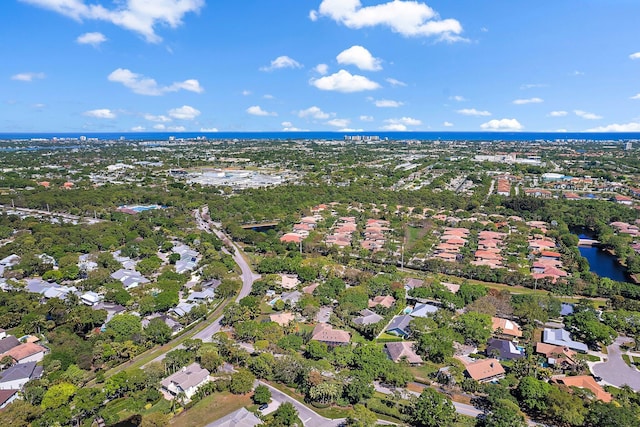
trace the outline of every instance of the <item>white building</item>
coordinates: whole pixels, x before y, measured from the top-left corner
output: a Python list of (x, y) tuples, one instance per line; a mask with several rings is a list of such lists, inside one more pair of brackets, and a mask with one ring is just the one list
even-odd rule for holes
[(203, 368), (197, 363), (193, 363), (161, 381), (162, 391), (164, 395), (168, 400), (173, 400), (179, 393), (184, 393), (187, 399), (191, 399), (200, 386), (210, 381), (209, 371)]

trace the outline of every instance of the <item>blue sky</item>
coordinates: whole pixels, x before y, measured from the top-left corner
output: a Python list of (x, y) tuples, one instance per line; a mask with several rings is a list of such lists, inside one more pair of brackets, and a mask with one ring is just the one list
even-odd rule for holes
[(1, 0), (0, 5), (0, 53), (4, 65), (0, 74), (0, 132), (253, 131), (306, 130), (377, 130), (454, 131), (507, 130), (540, 131), (640, 131), (640, 0), (566, 0), (538, 3), (504, 0), (409, 1), (399, 0)]

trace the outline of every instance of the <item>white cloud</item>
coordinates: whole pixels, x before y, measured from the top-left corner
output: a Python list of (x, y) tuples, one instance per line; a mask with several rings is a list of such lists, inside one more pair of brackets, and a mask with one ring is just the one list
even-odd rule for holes
[(332, 126), (343, 128), (347, 127), (349, 125), (350, 121), (349, 119), (339, 119), (335, 118), (337, 119), (333, 119), (327, 122), (326, 123)]
[(598, 120), (603, 118), (603, 117), (593, 113), (587, 112), (580, 110), (574, 110), (574, 113), (579, 117), (589, 120)]
[(581, 71), (577, 70), (576, 70), (571, 73), (570, 74), (570, 75), (575, 76), (581, 76), (585, 75), (585, 73)]
[(310, 20), (315, 20), (320, 16), (325, 16), (352, 29), (359, 29), (368, 27), (383, 26), (390, 28), (393, 32), (398, 33), (406, 37), (427, 37), (434, 36), (446, 41), (458, 41), (465, 40), (460, 35), (463, 30), (461, 24), (456, 19), (447, 19), (441, 20), (438, 14), (431, 8), (425, 4), (417, 1), (408, 1), (396, 0), (372, 6), (363, 7), (360, 0), (323, 0), (318, 9), (310, 13)]
[(200, 111), (190, 106), (184, 105), (184, 106), (177, 108), (172, 109), (168, 111), (169, 116), (175, 119), (182, 120), (193, 120), (202, 113)]
[(282, 131), (287, 132), (297, 132), (308, 131), (305, 129), (300, 129), (294, 126), (292, 122), (286, 121), (285, 121), (280, 124), (283, 126), (283, 127)]
[(94, 47), (98, 47), (102, 43), (108, 41), (105, 35), (99, 32), (88, 32), (77, 37), (76, 42), (79, 44), (85, 44), (90, 45)]
[(359, 128), (360, 129), (354, 128), (341, 128), (343, 129), (339, 129), (338, 132), (363, 132), (364, 130), (365, 129)]
[(462, 102), (467, 101), (464, 97), (459, 95), (454, 95), (456, 96), (452, 96), (448, 99), (458, 102)]
[(249, 114), (257, 116), (277, 116), (277, 113), (273, 112), (269, 112), (264, 110), (259, 106), (252, 106), (248, 108), (247, 108), (246, 112)]
[(172, 120), (171, 118), (164, 115), (159, 115), (145, 114), (144, 117), (146, 120), (154, 122), (158, 122), (162, 123), (171, 122)]
[(366, 122), (370, 122), (374, 121), (374, 116), (362, 115), (359, 117), (360, 121)]
[(566, 111), (562, 111), (551, 111), (548, 115), (548, 116), (553, 117), (563, 117), (567, 116), (568, 112)]
[(399, 101), (391, 100), (386, 100), (382, 99), (384, 100), (375, 100), (374, 103), (376, 107), (383, 108), (396, 108), (401, 106), (405, 104), (404, 103)]
[(178, 132), (183, 132), (187, 129), (183, 126), (169, 126), (171, 127), (167, 127), (168, 132), (169, 131)]
[(108, 81), (119, 83), (130, 89), (137, 94), (152, 96), (158, 96), (170, 92), (176, 92), (180, 90), (184, 90), (197, 93), (201, 93), (205, 91), (200, 85), (198, 80), (192, 79), (186, 80), (182, 82), (175, 82), (168, 86), (159, 86), (155, 80), (133, 72), (127, 69), (118, 68), (111, 73), (108, 77)]
[(201, 127), (200, 132), (204, 132), (213, 133), (220, 131), (218, 129), (214, 127), (215, 128), (202, 128)]
[(380, 88), (379, 84), (363, 76), (357, 75), (353, 75), (345, 70), (341, 70), (331, 75), (311, 80), (310, 84), (321, 90), (330, 91), (336, 91), (346, 93), (361, 92), (359, 91), (374, 90)]
[(446, 121), (444, 123), (443, 121), (443, 126), (446, 127), (453, 127), (454, 125), (453, 123)]
[(515, 119), (501, 119), (499, 120), (495, 119), (488, 122), (481, 124), (481, 129), (486, 130), (520, 130), (524, 127)]
[(298, 117), (303, 118), (309, 117), (320, 120), (324, 120), (327, 119), (333, 115), (322, 111), (319, 107), (313, 106), (306, 109), (297, 112)]
[(585, 132), (640, 132), (640, 122), (632, 122), (625, 124), (612, 124), (591, 129), (589, 129)]
[(37, 79), (43, 79), (46, 77), (45, 73), (39, 72), (24, 72), (26, 73), (21, 73), (13, 75), (11, 78), (13, 80), (26, 82), (30, 82)]
[(153, 126), (153, 128), (156, 130), (165, 130), (166, 128), (166, 126), (162, 124), (158, 124)]
[(147, 129), (143, 126), (136, 126), (130, 129), (132, 130), (130, 131), (135, 132), (141, 132), (146, 130)]
[(521, 99), (517, 99), (513, 101), (513, 104), (518, 105), (534, 104), (538, 103), (542, 103), (545, 101), (544, 100), (540, 98), (534, 97), (535, 98)]
[(390, 78), (385, 79), (391, 86), (396, 87), (400, 86), (403, 87), (407, 85), (405, 82), (400, 81), (400, 80), (389, 77)]
[(84, 112), (83, 115), (90, 117), (102, 119), (112, 119), (116, 118), (116, 114), (110, 110), (108, 109), (94, 109), (96, 110), (92, 110)]
[(272, 60), (269, 66), (265, 66), (260, 68), (261, 71), (273, 71), (278, 69), (291, 68), (302, 68), (302, 64), (291, 58), (287, 56), (280, 56), (273, 60)]
[(326, 75), (328, 72), (328, 68), (329, 68), (327, 64), (321, 63), (322, 64), (318, 64), (314, 69), (318, 74), (322, 75)]
[(382, 126), (381, 129), (391, 131), (405, 131), (407, 130), (407, 126), (403, 124), (397, 123), (393, 124), (390, 124)]
[(397, 124), (401, 124), (407, 126), (417, 126), (422, 124), (423, 123), (419, 120), (414, 118), (408, 117), (403, 117), (401, 118), (393, 118), (384, 120), (386, 124), (387, 123), (392, 125)]
[(640, 93), (636, 94), (636, 95), (631, 97), (630, 99), (632, 99), (636, 100), (640, 99)]
[(105, 21), (139, 34), (149, 42), (158, 43), (163, 39), (155, 33), (155, 28), (158, 24), (175, 28), (181, 25), (183, 17), (188, 13), (193, 12), (197, 13), (205, 4), (205, 0), (122, 0), (115, 2), (117, 6), (111, 10), (99, 4), (86, 4), (84, 0), (20, 0), (26, 3), (48, 9), (71, 18), (77, 21), (88, 20), (96, 20)]
[(546, 87), (549, 85), (545, 84), (525, 84), (521, 85), (520, 89), (524, 89), (541, 88)]
[(248, 90), (243, 90), (242, 93), (243, 96), (248, 96), (252, 94), (252, 92)]
[(638, 59), (640, 59), (640, 52), (635, 52), (637, 53), (634, 53), (630, 55), (629, 54), (629, 58), (633, 60)]
[(386, 78), (385, 80), (393, 87), (404, 87), (408, 85), (406, 83), (401, 81), (394, 78)]
[(270, 100), (275, 99), (275, 96), (274, 96), (270, 94), (266, 94), (262, 97), (265, 99), (269, 99)]
[(485, 111), (478, 110), (474, 108), (470, 108), (472, 109), (463, 109), (455, 111), (459, 114), (463, 115), (480, 117), (485, 116), (491, 116), (490, 112), (485, 110)]
[(382, 70), (381, 61), (379, 58), (375, 58), (364, 46), (355, 45), (339, 53), (336, 58), (339, 64), (348, 65), (354, 65), (362, 70), (373, 71), (377, 71)]

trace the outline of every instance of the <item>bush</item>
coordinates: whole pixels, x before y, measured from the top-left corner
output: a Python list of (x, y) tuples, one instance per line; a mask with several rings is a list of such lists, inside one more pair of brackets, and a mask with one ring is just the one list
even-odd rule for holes
[(403, 421), (406, 419), (398, 407), (391, 407), (379, 399), (375, 398), (370, 398), (366, 403), (366, 407), (370, 410), (376, 413), (383, 415), (389, 416), (397, 419)]

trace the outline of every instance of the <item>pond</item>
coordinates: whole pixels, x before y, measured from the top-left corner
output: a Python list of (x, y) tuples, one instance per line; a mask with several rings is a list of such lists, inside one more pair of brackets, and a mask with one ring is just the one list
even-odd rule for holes
[[(579, 246), (579, 250), (581, 255), (589, 261), (590, 271), (601, 277), (606, 277), (616, 281), (627, 282), (628, 280), (626, 269), (618, 263), (617, 258), (608, 252), (596, 246)], [(589, 233), (588, 230), (580, 229), (573, 231), (582, 239), (590, 239), (594, 238), (593, 234)]]

